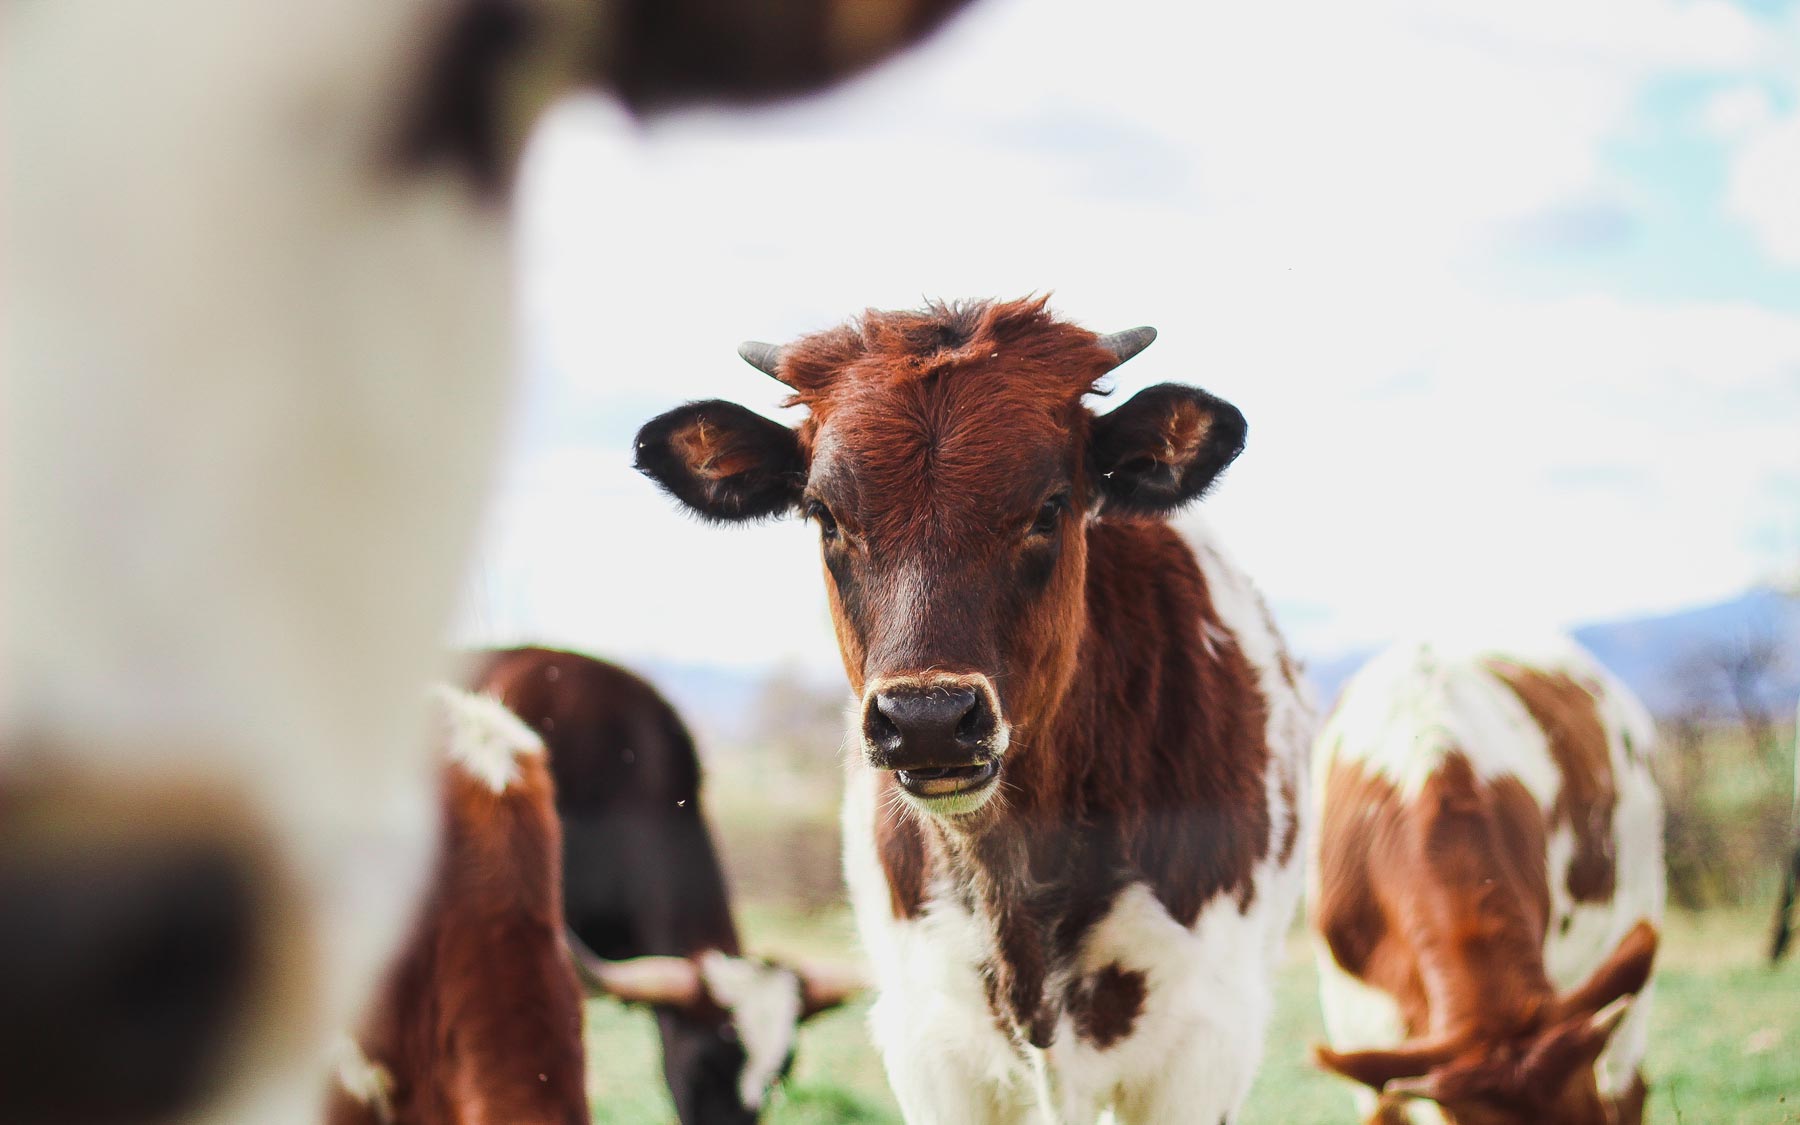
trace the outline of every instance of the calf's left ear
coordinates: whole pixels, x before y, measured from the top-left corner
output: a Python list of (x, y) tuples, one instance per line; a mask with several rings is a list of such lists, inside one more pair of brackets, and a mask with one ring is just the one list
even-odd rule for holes
[(798, 505), (805, 483), (805, 459), (794, 431), (736, 404), (720, 400), (690, 403), (657, 417), (642, 427), (635, 440), (635, 467), (701, 517), (722, 522), (736, 522), (784, 514)]
[(1166, 514), (1201, 496), (1244, 447), (1247, 425), (1236, 407), (1197, 388), (1174, 384), (1162, 384), (1145, 389), (1114, 410), (1093, 420), (1089, 450), (1105, 510), (1141, 515)]

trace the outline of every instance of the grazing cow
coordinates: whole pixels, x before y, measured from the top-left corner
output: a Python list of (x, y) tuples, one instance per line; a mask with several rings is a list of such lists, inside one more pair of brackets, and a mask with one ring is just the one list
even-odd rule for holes
[[(724, 878), (700, 805), (700, 769), (692, 739), (676, 712), (648, 683), (620, 668), (576, 653), (526, 647), (483, 655), (473, 681), (476, 689), (498, 697), (548, 744), (563, 829), (563, 899), (569, 927), (594, 959), (582, 958), (591, 980), (620, 999), (655, 1003), (669, 1089), (683, 1125), (753, 1122), (775, 1083), (789, 1070), (799, 1022), (847, 999), (846, 980), (742, 957)], [(682, 959), (652, 969), (604, 963), (649, 957)]]
[(580, 991), (564, 942), (560, 874), (560, 833), (543, 742), (493, 698), (442, 688), (439, 692), (444, 757), (441, 767), (441, 833), (435, 868), (418, 918), (378, 991), (355, 1042), (344, 1042), (327, 1118), (329, 1125), (583, 1125), (590, 1120), (585, 1096)]
[(1650, 973), (1664, 899), (1661, 802), (1648, 765), (1655, 732), (1637, 700), (1570, 641), (1532, 652), (1466, 651), (1428, 644), (1402, 645), (1375, 659), (1351, 681), (1318, 743), (1314, 779), (1322, 816), (1312, 908), (1330, 1048), (1317, 1052), (1322, 1065), (1366, 1085), (1357, 1094), (1369, 1122), (1391, 1125), (1442, 1119), (1461, 1125), (1635, 1125), (1642, 1117)]
[(275, 5), (226, 0), (21, 0), (0, 5), (8, 100), (3, 359), (0, 366), (0, 952), (0, 1120), (316, 1122), (318, 1055), (357, 1008), (404, 927), (431, 856), (431, 764), (414, 699), (439, 668), (439, 643), (471, 544), (505, 410), (509, 345), (507, 190), (519, 149), (540, 107), (578, 85), (612, 90), (642, 112), (682, 100), (747, 101), (821, 86), (924, 34), (958, 0), (321, 0)]
[(1082, 404), (1106, 373), (1152, 341), (1150, 328), (1097, 337), (1028, 299), (876, 313), (781, 348), (745, 344), (741, 355), (788, 386), (809, 415), (791, 430), (727, 402), (691, 403), (649, 422), (637, 437), (638, 466), (698, 514), (723, 522), (801, 511), (818, 526), (830, 605), (848, 678), (860, 699), (844, 814), (847, 879), (880, 992), (871, 1020), (904, 1114), (914, 1122), (1092, 1121), (1109, 1107), (1119, 1121), (1219, 1122), (1235, 1115), (1252, 1081), (1271, 1007), (1271, 975), (1298, 893), (1303, 761), (1312, 711), (1259, 594), (1209, 539), (1185, 543), (1162, 517), (1200, 496), (1241, 449), (1246, 427), (1236, 408), (1198, 389), (1165, 383), (1098, 417)]

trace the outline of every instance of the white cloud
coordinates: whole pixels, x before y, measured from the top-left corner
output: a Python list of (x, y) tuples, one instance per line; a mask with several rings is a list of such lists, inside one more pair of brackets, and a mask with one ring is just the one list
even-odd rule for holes
[(1727, 197), (1728, 210), (1751, 227), (1771, 258), (1790, 266), (1800, 266), (1800, 181), (1800, 110), (1750, 131), (1731, 167)]
[(1776, 111), (1772, 99), (1766, 89), (1757, 85), (1740, 85), (1722, 89), (1708, 98), (1701, 114), (1701, 121), (1708, 132), (1721, 139), (1734, 140), (1759, 131), (1774, 122)]

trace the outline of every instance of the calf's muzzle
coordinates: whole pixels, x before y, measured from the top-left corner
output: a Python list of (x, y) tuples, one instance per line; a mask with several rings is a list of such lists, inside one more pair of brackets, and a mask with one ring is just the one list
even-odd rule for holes
[(966, 766), (992, 755), (999, 722), (984, 683), (960, 678), (901, 684), (869, 691), (864, 701), (863, 731), (869, 763), (879, 769), (915, 771)]

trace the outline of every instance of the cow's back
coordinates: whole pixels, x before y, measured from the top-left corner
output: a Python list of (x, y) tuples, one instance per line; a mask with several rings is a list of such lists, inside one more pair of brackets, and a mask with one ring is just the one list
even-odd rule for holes
[(575, 653), (539, 648), (517, 648), (482, 655), (473, 677), (474, 689), (496, 696), (538, 733), (548, 747), (564, 838), (564, 898), (569, 924), (586, 945), (602, 958), (619, 959), (644, 955), (688, 955), (707, 949), (739, 953), (723, 875), (700, 806), (700, 769), (692, 737), (672, 707), (644, 680), (614, 665)]

